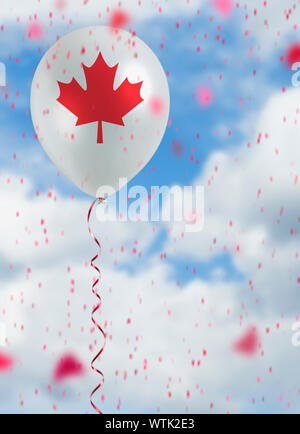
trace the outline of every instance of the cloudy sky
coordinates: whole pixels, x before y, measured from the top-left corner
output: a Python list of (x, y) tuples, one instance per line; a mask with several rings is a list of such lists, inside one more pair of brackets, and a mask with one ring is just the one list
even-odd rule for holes
[[(292, 327), (300, 314), (299, 296), (300, 286), (299, 248), (300, 90), (292, 85), (292, 72), (287, 62), (299, 40), (300, 3), (294, 1), (168, 0), (161, 1), (135, 0), (114, 1), (80, 0), (2, 0), (0, 4), (0, 61), (6, 65), (7, 85), (0, 89), (1, 148), (0, 195), (1, 199), (0, 252), (0, 322), (6, 327), (7, 341), (0, 349), (0, 413), (92, 413), (88, 395), (100, 379), (90, 368), (91, 359), (102, 344), (101, 336), (91, 323), (91, 310), (95, 300), (90, 290), (95, 274), (88, 264), (98, 249), (89, 237), (86, 218), (92, 199), (73, 186), (52, 164), (36, 138), (30, 115), (30, 90), (34, 71), (46, 50), (68, 32), (86, 25), (107, 25), (119, 9), (128, 16), (123, 28), (133, 31), (153, 49), (167, 74), (171, 97), (170, 118), (165, 136), (157, 152), (145, 168), (130, 182), (130, 186), (144, 185), (150, 193), (154, 185), (203, 185), (205, 192), (205, 223), (202, 232), (189, 234), (181, 223), (101, 223), (93, 218), (93, 229), (103, 246), (100, 261), (103, 305), (97, 319), (107, 333), (107, 345), (98, 365), (105, 375), (105, 383), (94, 399), (104, 413), (292, 413), (300, 411), (300, 382), (298, 372), (300, 349), (292, 344)], [(78, 368), (73, 377), (57, 380), (57, 366), (68, 354)]]

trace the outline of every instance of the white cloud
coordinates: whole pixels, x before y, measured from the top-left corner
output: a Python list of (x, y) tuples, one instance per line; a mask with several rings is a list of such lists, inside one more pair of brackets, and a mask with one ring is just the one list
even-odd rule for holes
[(198, 234), (182, 234), (184, 228), (179, 225), (174, 225), (170, 234), (167, 248), (168, 254), (187, 255), (194, 259), (203, 260), (220, 255), (226, 251), (232, 256), (235, 267), (254, 283), (261, 296), (268, 297), (265, 301), (276, 310), (287, 309), (294, 310), (286, 295), (287, 290), (292, 298), (297, 292), (297, 280), (299, 272), (298, 257), (298, 239), (300, 210), (298, 205), (300, 157), (299, 148), (300, 135), (299, 124), (299, 98), (297, 89), (291, 89), (284, 94), (278, 93), (272, 97), (258, 117), (257, 128), (253, 135), (250, 146), (244, 146), (234, 152), (215, 152), (206, 164), (202, 176), (194, 182), (205, 186), (206, 213), (204, 230)]
[[(173, 268), (153, 254), (141, 268), (131, 249), (135, 245), (144, 252), (153, 240), (152, 224), (95, 224), (95, 233), (102, 235), (103, 252), (99, 261), (103, 275), (100, 292), (103, 296), (103, 309), (99, 320), (108, 334), (108, 343), (100, 363), (107, 379), (104, 388), (105, 402), (98, 405), (105, 411), (115, 411), (120, 398), (122, 412), (156, 412), (158, 407), (163, 412), (184, 412), (187, 406), (190, 412), (231, 412), (252, 411), (251, 403), (252, 397), (260, 401), (263, 395), (274, 409), (285, 413), (287, 401), (291, 402), (290, 412), (296, 410), (298, 352), (291, 344), (291, 325), (295, 318), (295, 308), (289, 306), (294, 299), (287, 286), (291, 245), (280, 236), (277, 242), (284, 246), (279, 259), (267, 259), (277, 238), (265, 219), (254, 209), (274, 192), (268, 189), (268, 180), (256, 170), (266, 160), (268, 170), (279, 175), (285, 183), (279, 190), (283, 193), (273, 201), (269, 197), (269, 213), (288, 192), (287, 211), (294, 201), (289, 184), (290, 160), (298, 161), (292, 141), (286, 146), (281, 128), (294, 128), (279, 122), (273, 138), (282, 153), (280, 171), (268, 154), (273, 151), (272, 137), (249, 150), (239, 150), (236, 161), (226, 154), (215, 154), (208, 163), (201, 179), (211, 183), (207, 197), (209, 209), (204, 232), (190, 239), (176, 240), (177, 252), (197, 258), (213, 257), (215, 252), (221, 252), (225, 243), (233, 255), (235, 266), (253, 280), (254, 293), (246, 282), (222, 282), (222, 276), (207, 283), (200, 277), (182, 288), (177, 286), (172, 278)], [(90, 312), (95, 300), (91, 293), (90, 282), (93, 274), (86, 263), (96, 250), (88, 236), (85, 219), (89, 203), (84, 200), (65, 200), (53, 192), (55, 198), (32, 198), (30, 181), (25, 178), (22, 185), (19, 180), (7, 174), (0, 179), (1, 198), (6, 205), (2, 212), (1, 254), (7, 263), (14, 263), (17, 268), (3, 272), (0, 295), (1, 319), (7, 325), (9, 341), (7, 351), (16, 357), (15, 371), (2, 377), (1, 384), (9, 397), (1, 405), (2, 411), (51, 412), (55, 403), (58, 412), (89, 411), (88, 394), (97, 382), (97, 376), (93, 374), (62, 386), (54, 385), (51, 377), (54, 363), (65, 350), (72, 350), (88, 365), (101, 340), (101, 335), (91, 331)], [(232, 343), (250, 324), (257, 326), (261, 336), (262, 352), (252, 359), (244, 359), (232, 352)], [(293, 114), (295, 101), (293, 91), (287, 97), (286, 107), (280, 96), (275, 98), (260, 118), (265, 131), (269, 130), (267, 119), (273, 119), (278, 106), (288, 115), (288, 108)], [(114, 264), (116, 257), (119, 264), (135, 265), (135, 274)], [(289, 299), (284, 303), (279, 296), (282, 284)], [(261, 256), (263, 264), (262, 277), (256, 266)], [(49, 243), (44, 245), (43, 227), (48, 231)], [(262, 189), (261, 199), (257, 199), (257, 187)], [(238, 242), (241, 252), (232, 253)], [(270, 244), (261, 248), (262, 238)], [(126, 246), (124, 253), (117, 253), (122, 245)], [(66, 398), (60, 397), (63, 390), (67, 391)], [(38, 399), (34, 394), (34, 388), (39, 390)], [(38, 248), (34, 244), (34, 239), (40, 242)], [(46, 389), (50, 383), (52, 387), (51, 393)], [(265, 408), (261, 404), (252, 410)], [(284, 397), (282, 402), (278, 400), (281, 393)], [(27, 266), (33, 269), (27, 274)], [(174, 246), (170, 240), (171, 253)], [(229, 227), (230, 218), (234, 226)], [(280, 230), (285, 231), (283, 223)]]
[[(2, 241), (0, 248), (0, 253), (11, 263), (24, 265), (24, 260), (33, 267), (43, 264), (47, 261), (56, 262), (59, 258), (67, 263), (71, 254), (73, 261), (77, 260), (83, 263), (90, 257), (86, 255), (98, 249), (89, 236), (87, 222), (87, 213), (92, 201), (84, 200), (78, 200), (62, 197), (53, 190), (43, 195), (36, 197), (29, 178), (21, 178), (7, 174), (1, 174), (0, 182), (4, 187), (1, 193), (2, 200), (6, 205), (2, 211), (2, 224), (0, 230)], [(128, 223), (101, 223), (94, 219), (93, 228), (95, 234), (99, 233), (99, 239), (105, 243), (109, 254), (106, 260), (111, 264), (116, 261), (120, 264), (125, 261), (122, 249), (127, 253), (136, 248), (136, 256), (133, 252), (131, 257), (138, 258), (140, 252), (143, 253), (152, 239), (153, 229), (151, 225)]]

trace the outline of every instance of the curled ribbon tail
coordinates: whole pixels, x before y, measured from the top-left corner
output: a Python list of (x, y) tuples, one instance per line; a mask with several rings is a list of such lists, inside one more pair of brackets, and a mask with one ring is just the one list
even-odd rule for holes
[(91, 229), (90, 224), (90, 219), (92, 211), (97, 201), (101, 202), (100, 203), (104, 201), (104, 199), (100, 198), (94, 201), (91, 206), (89, 210), (87, 219), (89, 232), (92, 238), (97, 245), (99, 250), (95, 257), (92, 258), (91, 263), (91, 267), (98, 273), (98, 277), (95, 281), (92, 286), (92, 292), (97, 298), (97, 304), (93, 308), (91, 318), (94, 325), (102, 334), (104, 342), (101, 348), (91, 362), (91, 369), (102, 377), (101, 381), (93, 390), (90, 395), (90, 402), (95, 411), (99, 414), (103, 414), (94, 403), (93, 398), (94, 394), (101, 388), (104, 382), (104, 374), (98, 369), (94, 365), (97, 360), (100, 356), (104, 350), (106, 342), (106, 337), (105, 333), (102, 328), (97, 322), (94, 317), (95, 313), (99, 310), (102, 304), (102, 300), (97, 290), (97, 286), (101, 278), (101, 274), (100, 270), (94, 263), (99, 257), (101, 253), (101, 247), (100, 243), (95, 236)]

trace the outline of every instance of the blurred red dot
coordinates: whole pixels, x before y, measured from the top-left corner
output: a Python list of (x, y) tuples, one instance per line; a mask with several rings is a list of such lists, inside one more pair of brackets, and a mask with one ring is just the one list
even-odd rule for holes
[(54, 377), (55, 381), (59, 382), (64, 380), (69, 377), (76, 376), (81, 376), (84, 374), (84, 370), (83, 366), (79, 360), (78, 361), (77, 357), (71, 354), (67, 354), (62, 357), (61, 358), (56, 365), (54, 373)]
[(288, 47), (286, 54), (286, 62), (289, 67), (291, 67), (294, 63), (299, 62), (300, 62), (300, 43), (295, 43)]
[(39, 24), (36, 22), (30, 25), (28, 29), (28, 38), (34, 39), (37, 40), (41, 39), (43, 36), (43, 29), (40, 24)]
[(232, 11), (233, 7), (233, 5), (232, 0), (213, 0), (213, 5), (219, 14), (225, 18), (229, 17)]
[(124, 27), (129, 24), (130, 20), (129, 14), (123, 10), (117, 9), (119, 10), (116, 10), (112, 11), (110, 18), (109, 25), (114, 28), (119, 28)]
[(256, 354), (258, 349), (259, 339), (257, 331), (255, 327), (250, 327), (242, 337), (236, 342), (235, 343), (233, 349), (238, 353), (240, 353), (248, 356), (252, 356)]

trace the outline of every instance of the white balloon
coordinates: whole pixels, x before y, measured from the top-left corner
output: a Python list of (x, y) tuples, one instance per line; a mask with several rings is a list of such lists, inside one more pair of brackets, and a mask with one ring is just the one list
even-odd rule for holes
[[(125, 178), (129, 181), (148, 163), (161, 142), (168, 122), (170, 102), (168, 83), (161, 64), (150, 48), (137, 37), (125, 31), (102, 26), (94, 26), (80, 29), (70, 33), (55, 43), (44, 55), (38, 66), (33, 79), (31, 91), (31, 115), (38, 138), (45, 151), (60, 171), (84, 192), (92, 196), (98, 197), (99, 192), (104, 185), (119, 190), (119, 178)], [(117, 90), (127, 77), (131, 84), (141, 82), (140, 95), (144, 100), (122, 117), (125, 126), (103, 121), (103, 143), (98, 143), (98, 122), (93, 119), (88, 119), (88, 123), (76, 126), (77, 116), (57, 100), (61, 95), (59, 83), (70, 83), (74, 78), (85, 91), (88, 85), (82, 64), (91, 68), (98, 58), (100, 52), (104, 61), (111, 68), (118, 64), (112, 90)], [(110, 105), (110, 101), (104, 100), (105, 107)], [(78, 106), (78, 95), (73, 94)]]

